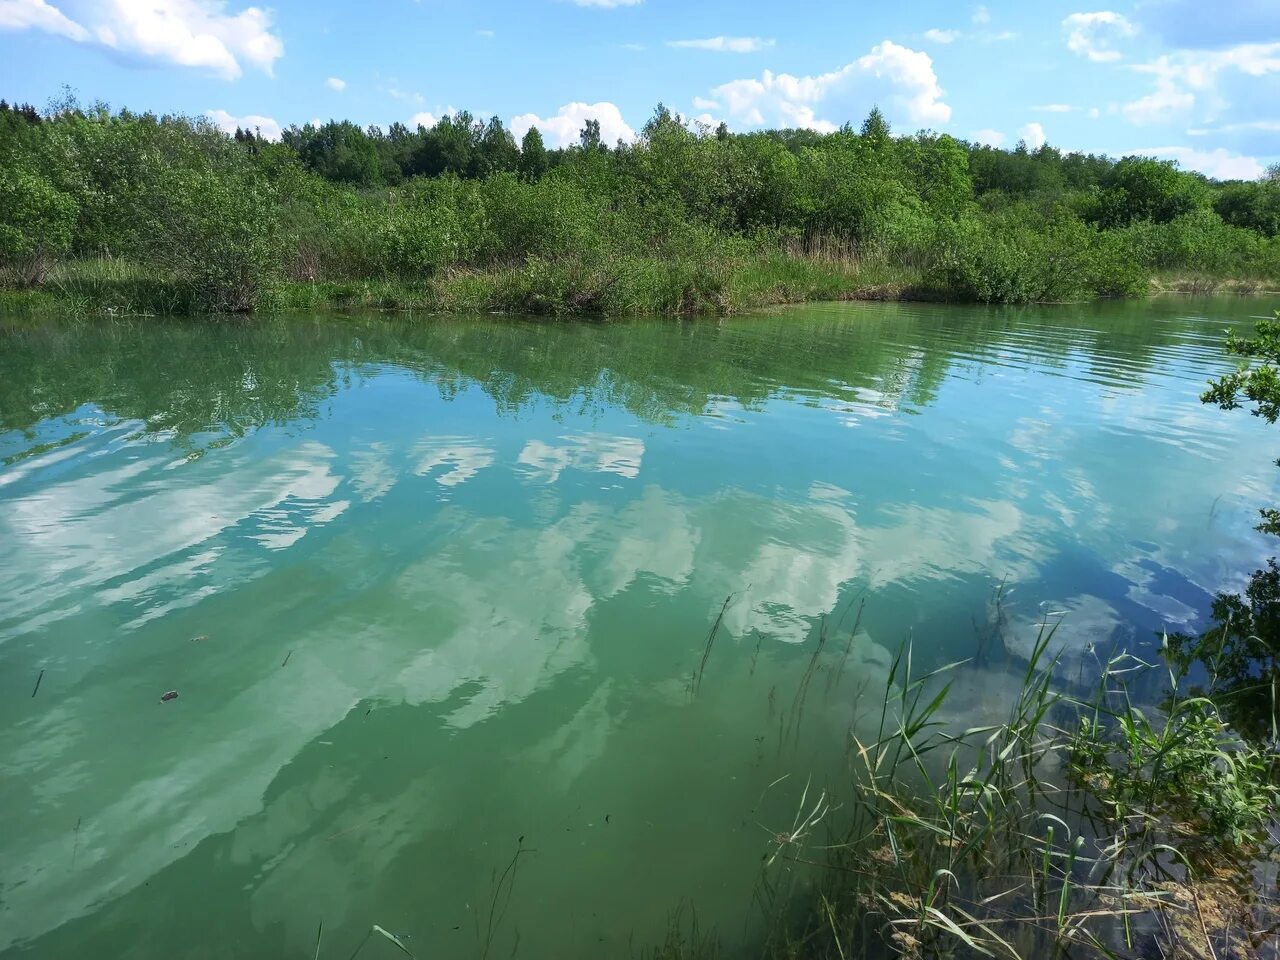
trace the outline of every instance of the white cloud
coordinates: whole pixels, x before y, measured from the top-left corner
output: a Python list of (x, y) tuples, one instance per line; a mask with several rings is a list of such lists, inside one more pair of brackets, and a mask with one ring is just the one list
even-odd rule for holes
[(971, 136), (972, 142), (988, 145), (994, 147), (1001, 147), (1005, 143), (1007, 139), (1004, 133), (991, 129), (983, 129), (974, 132)]
[(475, 34), (484, 39), (492, 39), (496, 36), (496, 32), (491, 29), (478, 29)]
[(925, 39), (942, 44), (949, 44), (953, 42), (961, 36), (960, 31), (952, 29), (938, 29), (934, 28), (925, 31), (924, 35)]
[(276, 141), (280, 139), (282, 132), (280, 124), (273, 118), (260, 115), (253, 115), (235, 116), (224, 110), (219, 109), (206, 111), (206, 115), (221, 129), (228, 134), (233, 133), (238, 128), (249, 130), (257, 130), (269, 140)]
[(89, 31), (78, 23), (70, 19), (57, 8), (41, 0), (0, 0), (0, 30), (15, 30), (36, 29), (65, 37), (78, 42), (83, 42), (90, 39)]
[(702, 110), (713, 110), (720, 109), (720, 104), (716, 101), (699, 96), (695, 96), (692, 101), (695, 109)]
[(1061, 113), (1067, 113), (1071, 112), (1075, 109), (1072, 105), (1059, 103), (1051, 103), (1053, 104), (1040, 105), (1034, 106), (1032, 109), (1038, 112)]
[(941, 99), (944, 95), (929, 55), (886, 40), (857, 60), (829, 73), (799, 77), (766, 70), (760, 77), (735, 80), (714, 88), (711, 92), (730, 117), (748, 126), (770, 125), (807, 128), (830, 133), (838, 124), (817, 114), (819, 107), (843, 120), (859, 116), (877, 102), (891, 103), (914, 124), (948, 123), (952, 108)]
[(1212, 178), (1226, 180), (1258, 180), (1267, 172), (1264, 165), (1253, 157), (1229, 153), (1226, 149), (1200, 150), (1183, 146), (1171, 146), (1146, 149), (1134, 152), (1176, 161), (1183, 167), (1198, 171)]
[(581, 7), (610, 8), (614, 8), (639, 5), (643, 0), (572, 0), (573, 3)]
[(224, 13), (226, 4), (218, 0), (151, 0), (141, 3), (130, 0), (110, 0), (101, 6), (94, 32), (101, 43), (114, 49), (183, 66), (210, 69), (226, 79), (236, 79), (243, 74), (242, 60), (271, 76), (274, 62), (284, 54), (283, 42), (271, 29), (271, 16), (268, 11), (252, 6), (235, 15)]
[(1280, 42), (1244, 44), (1217, 51), (1180, 50), (1147, 63), (1135, 66), (1133, 70), (1155, 76), (1155, 91), (1125, 105), (1122, 112), (1134, 124), (1145, 124), (1165, 121), (1192, 111), (1202, 98), (1209, 102), (1205, 105), (1216, 112), (1229, 105), (1217, 95), (1218, 82), (1223, 74), (1238, 73), (1250, 78), (1259, 78), (1280, 72)]
[(435, 126), (438, 122), (440, 118), (428, 111), (423, 111), (414, 114), (409, 120), (408, 125), (411, 129), (415, 129), (419, 126), (429, 129)]
[(530, 127), (537, 126), (549, 146), (564, 147), (577, 143), (580, 132), (588, 119), (595, 119), (600, 123), (602, 141), (608, 145), (619, 139), (626, 141), (635, 140), (636, 133), (624, 120), (618, 107), (611, 102), (603, 101), (593, 104), (574, 102), (563, 105), (555, 115), (543, 118), (531, 113), (516, 116), (511, 120), (510, 129), (517, 140), (521, 140)]
[(1099, 119), (1101, 115), (1101, 110), (1097, 107), (1093, 107), (1089, 109), (1087, 114), (1088, 118), (1094, 120)]
[(1133, 25), (1124, 15), (1111, 11), (1072, 13), (1062, 21), (1062, 26), (1067, 35), (1067, 45), (1070, 50), (1096, 62), (1109, 62), (1119, 60), (1122, 55), (1111, 47), (1111, 43), (1115, 40), (1132, 36), (1136, 31)]
[(1197, 131), (1198, 133), (1221, 132), (1231, 133), (1248, 131), (1269, 132), (1280, 132), (1280, 120), (1256, 120), (1224, 124), (1212, 131), (1206, 130)]
[(1024, 141), (1029, 149), (1033, 150), (1037, 150), (1047, 142), (1047, 138), (1043, 126), (1038, 122), (1031, 122), (1020, 128), (1019, 133), (1020, 140)]
[(330, 89), (339, 92), (344, 91), (347, 85), (346, 81), (336, 77), (330, 77), (325, 81), (325, 85)]
[(1123, 105), (1122, 111), (1127, 120), (1135, 124), (1142, 125), (1162, 122), (1189, 111), (1194, 105), (1196, 97), (1192, 93), (1182, 90), (1170, 78), (1160, 77), (1157, 82), (1156, 92)]
[(675, 48), (684, 48), (733, 53), (751, 53), (775, 46), (775, 40), (756, 37), (715, 36), (710, 38), (667, 41), (666, 45)]
[(393, 81), (392, 85), (383, 88), (383, 91), (389, 96), (399, 101), (410, 103), (416, 105), (425, 105), (425, 99), (421, 93), (406, 91), (395, 86)]
[(972, 21), (977, 24), (984, 24), (990, 22), (991, 16), (989, 9), (986, 5), (979, 5), (974, 10), (972, 17)]

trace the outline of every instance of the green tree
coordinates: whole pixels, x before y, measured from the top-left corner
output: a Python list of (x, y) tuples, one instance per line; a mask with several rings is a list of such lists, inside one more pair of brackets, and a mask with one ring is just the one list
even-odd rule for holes
[(280, 259), (276, 193), (258, 171), (248, 166), (223, 170), (182, 168), (166, 171), (150, 206), (148, 231), (153, 243), (153, 257), (191, 285), (199, 303), (214, 311), (247, 311), (254, 308), (265, 286), (277, 275)]
[(602, 147), (601, 128), (598, 118), (589, 118), (585, 122), (579, 136), (579, 143), (582, 150), (588, 152), (599, 151)]
[(497, 116), (493, 116), (483, 128), (476, 144), (474, 165), (471, 172), (473, 176), (483, 177), (500, 172), (513, 172), (517, 170), (520, 156), (512, 134), (503, 125)]
[(0, 266), (18, 286), (30, 287), (42, 285), (53, 262), (70, 249), (77, 212), (75, 201), (40, 175), (25, 169), (0, 170)]
[(860, 132), (860, 136), (870, 152), (874, 154), (883, 154), (892, 145), (892, 134), (890, 125), (879, 107), (875, 106), (863, 122)]
[(1280, 235), (1280, 176), (1258, 182), (1247, 182), (1228, 184), (1221, 188), (1214, 199), (1214, 209), (1226, 223), (1259, 232), (1266, 236)]
[(536, 126), (531, 126), (522, 139), (520, 148), (519, 171), (528, 180), (535, 181), (542, 177), (548, 167), (548, 154), (541, 134)]
[(348, 121), (331, 121), (317, 128), (309, 124), (302, 128), (290, 128), (284, 135), (284, 141), (294, 148), (306, 165), (327, 179), (356, 186), (372, 186), (383, 182), (383, 167), (375, 140), (359, 127)]
[[(1273, 557), (1265, 569), (1254, 572), (1244, 594), (1219, 594), (1212, 607), (1213, 626), (1199, 635), (1178, 634), (1168, 639), (1168, 657), (1184, 670), (1194, 663), (1202, 665), (1208, 680), (1208, 693), (1221, 704), (1233, 727), (1250, 737), (1280, 743), (1277, 719), (1280, 715), (1280, 568)], [(1227, 410), (1251, 404), (1253, 414), (1274, 425), (1280, 417), (1280, 311), (1273, 319), (1258, 321), (1254, 337), (1240, 338), (1233, 335), (1228, 338), (1228, 350), (1251, 361), (1233, 373), (1211, 382), (1201, 399)], [(1280, 536), (1280, 510), (1264, 508), (1259, 530)]]
[(1106, 228), (1123, 227), (1135, 222), (1146, 221), (1159, 224), (1167, 223), (1207, 204), (1208, 190), (1203, 180), (1178, 170), (1174, 162), (1142, 157), (1129, 156), (1117, 163), (1104, 182), (1104, 189), (1098, 199), (1095, 219)]

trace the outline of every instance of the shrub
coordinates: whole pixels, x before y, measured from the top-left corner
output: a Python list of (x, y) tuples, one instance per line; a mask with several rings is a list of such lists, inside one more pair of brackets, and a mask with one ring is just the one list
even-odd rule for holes
[(53, 262), (70, 248), (77, 211), (75, 201), (41, 176), (26, 169), (0, 171), (0, 265), (18, 287), (35, 287), (43, 283)]

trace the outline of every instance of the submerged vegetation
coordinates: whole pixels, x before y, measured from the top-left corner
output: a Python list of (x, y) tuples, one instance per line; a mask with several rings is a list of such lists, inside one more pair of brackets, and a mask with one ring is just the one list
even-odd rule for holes
[(548, 150), (535, 127), (517, 140), (500, 122), (458, 113), (428, 128), (362, 128), (345, 121), (290, 128), (276, 144), (249, 130), (227, 136), (205, 120), (84, 107), (69, 96), (44, 112), (0, 105), (0, 286), (11, 288), (0, 303), (32, 309), (51, 299), (87, 310), (145, 314), (324, 306), (622, 314), (726, 312), (749, 306), (816, 299), (912, 297), (1010, 303), (1140, 295), (1155, 287), (1209, 291), (1226, 281), (1264, 289), (1280, 282), (1280, 172), (1259, 183), (1218, 183), (1155, 159), (1063, 153), (1049, 146), (1004, 151), (925, 131), (895, 138), (877, 110), (855, 131), (775, 130), (741, 135), (688, 123), (660, 105), (635, 143), (602, 144), (598, 124), (589, 121), (575, 146)]
[[(1211, 700), (1181, 694), (1184, 677), (1170, 670), (1164, 708), (1141, 708), (1129, 694), (1160, 668), (1123, 654), (1098, 663), (1101, 678), (1092, 694), (1064, 690), (1047, 628), (1018, 679), (1018, 690), (1005, 722), (962, 729), (947, 700), (952, 684), (970, 668), (954, 664), (917, 677), (909, 646), (892, 662), (883, 698), (871, 705), (872, 735), (864, 741), (851, 727), (848, 780), (820, 792), (810, 783), (799, 796), (796, 820), (772, 838), (762, 867), (760, 897), (772, 919), (760, 955), (768, 958), (935, 957), (1251, 957), (1276, 946), (1277, 902), (1257, 886), (1253, 870), (1280, 850), (1280, 840), (1271, 832), (1280, 792), (1269, 772), (1277, 759), (1276, 747), (1242, 741), (1226, 727)], [(683, 926), (678, 916), (656, 958), (727, 956), (712, 934)], [(794, 880), (816, 870), (815, 883)]]
[[(902, 957), (911, 960), (951, 957), (1152, 957), (1213, 960), (1280, 956), (1280, 630), (1280, 571), (1274, 559), (1252, 576), (1244, 595), (1222, 594), (1214, 601), (1211, 626), (1201, 633), (1166, 636), (1148, 656), (1087, 650), (1100, 679), (1090, 688), (1084, 670), (1065, 671), (1054, 654), (1056, 626), (1046, 621), (1033, 648), (1021, 662), (1000, 642), (1006, 622), (998, 589), (989, 628), (978, 637), (984, 668), (994, 653), (1015, 676), (1016, 693), (1004, 722), (974, 726), (948, 704), (952, 685), (975, 668), (954, 663), (917, 677), (909, 643), (893, 662), (866, 737), (866, 704), (849, 730), (846, 777), (818, 792), (809, 784), (799, 796), (794, 823), (774, 835), (762, 869), (758, 895), (769, 918), (765, 943), (754, 955), (772, 958)], [(1280, 420), (1280, 318), (1260, 321), (1254, 338), (1230, 340), (1231, 352), (1263, 361), (1212, 382), (1201, 399), (1229, 409), (1247, 402), (1270, 424)], [(678, 913), (665, 943), (653, 955), (661, 960), (728, 956), (712, 933), (686, 926)], [(824, 628), (796, 697), (802, 698), (827, 640)], [(1280, 512), (1265, 508), (1260, 530), (1280, 534)]]

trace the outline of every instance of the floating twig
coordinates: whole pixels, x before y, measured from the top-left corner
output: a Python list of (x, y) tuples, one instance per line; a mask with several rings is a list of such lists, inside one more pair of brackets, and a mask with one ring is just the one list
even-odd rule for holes
[(45, 670), (41, 669), (31, 695), (31, 699), (35, 697), (41, 683)]
[(294, 651), (291, 649), (286, 656), (282, 662), (281, 667), (286, 666)]

